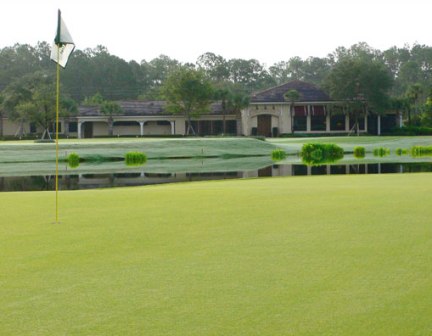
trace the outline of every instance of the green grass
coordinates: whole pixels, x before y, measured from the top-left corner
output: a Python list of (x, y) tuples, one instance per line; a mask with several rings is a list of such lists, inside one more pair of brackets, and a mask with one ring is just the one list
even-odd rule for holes
[(429, 174), (318, 176), (210, 182), (60, 193), (60, 224), (54, 224), (54, 192), (0, 193), (1, 214), (0, 235), (0, 335), (313, 335), (431, 335), (432, 297), (432, 237), (430, 196), (432, 181)]
[[(127, 152), (133, 151), (144, 152), (148, 159), (165, 158), (208, 157), (232, 157), (266, 155), (270, 157), (272, 150), (276, 148), (273, 144), (249, 138), (197, 138), (175, 139), (146, 139), (103, 139), (61, 140), (59, 153), (61, 159), (65, 159), (69, 153), (75, 152), (84, 160), (96, 157), (119, 158), (123, 158)], [(55, 160), (55, 144), (27, 142), (23, 142), (0, 142), (0, 163), (47, 161), (51, 161)]]
[(426, 146), (432, 144), (432, 136), (357, 136), (341, 137), (326, 137), (304, 138), (270, 138), (266, 140), (269, 142), (275, 144), (275, 145), (284, 149), (288, 152), (299, 152), (304, 143), (329, 143), (336, 144), (342, 147), (345, 151), (352, 152), (355, 146), (364, 146), (367, 152), (372, 152), (374, 147), (383, 147), (390, 148), (393, 152), (396, 148), (401, 147), (408, 148), (413, 146), (420, 145)]

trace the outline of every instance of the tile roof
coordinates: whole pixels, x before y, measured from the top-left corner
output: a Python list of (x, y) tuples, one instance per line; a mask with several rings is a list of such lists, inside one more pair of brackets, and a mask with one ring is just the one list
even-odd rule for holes
[(300, 93), (300, 97), (299, 102), (308, 102), (327, 101), (331, 101), (330, 97), (322, 90), (310, 83), (304, 82), (299, 80), (295, 80), (287, 83), (252, 94), (251, 99), (251, 103), (268, 102), (285, 102), (284, 95), (287, 91), (292, 90), (296, 90)]
[[(173, 115), (165, 110), (166, 103), (163, 101), (119, 101), (117, 102), (121, 107), (124, 112), (120, 115), (127, 116), (148, 116), (169, 115)], [(103, 116), (98, 106), (79, 106), (79, 116)], [(212, 103), (211, 106), (211, 110), (209, 114), (221, 114), (222, 111), (220, 103)]]

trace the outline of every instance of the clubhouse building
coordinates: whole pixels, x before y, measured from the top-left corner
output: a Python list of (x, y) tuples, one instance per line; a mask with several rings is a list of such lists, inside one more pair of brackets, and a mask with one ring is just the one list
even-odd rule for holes
[[(373, 114), (368, 111), (363, 111), (357, 114), (356, 118), (347, 111), (343, 102), (334, 101), (323, 91), (312, 84), (296, 80), (250, 95), (250, 105), (239, 113), (224, 113), (220, 103), (213, 103), (209, 112), (192, 121), (192, 125), (197, 135), (204, 136), (225, 134), (250, 136), (254, 135), (272, 137), (288, 134), (347, 134), (356, 132), (358, 127), (358, 132), (378, 135), (402, 125), (402, 116), (396, 113), (389, 113), (383, 116)], [(113, 136), (131, 136), (135, 137), (150, 136), (157, 136), (184, 135), (187, 127), (187, 121), (183, 115), (167, 113), (164, 101), (118, 101), (123, 113), (113, 116)], [(77, 116), (60, 120), (59, 133), (64, 137), (88, 138), (109, 136), (110, 124), (109, 117), (101, 113), (97, 106), (80, 106)], [(3, 136), (17, 136), (22, 133), (27, 136), (39, 137), (43, 131), (29, 123), (16, 123), (4, 118), (1, 124)], [(299, 94), (299, 98), (293, 102), (286, 101), (285, 94), (291, 90), (296, 90)]]

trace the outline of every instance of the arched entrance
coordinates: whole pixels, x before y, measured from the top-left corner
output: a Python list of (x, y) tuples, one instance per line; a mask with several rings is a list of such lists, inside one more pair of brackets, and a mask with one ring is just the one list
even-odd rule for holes
[(271, 115), (258, 115), (257, 118), (257, 135), (261, 136), (270, 137), (272, 136), (271, 123)]

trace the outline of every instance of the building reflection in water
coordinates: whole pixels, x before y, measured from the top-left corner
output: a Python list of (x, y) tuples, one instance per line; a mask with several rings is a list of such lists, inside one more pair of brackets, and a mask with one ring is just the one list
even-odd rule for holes
[[(233, 172), (205, 172), (183, 173), (162, 173), (134, 172), (106, 174), (97, 173), (93, 174), (64, 175), (59, 177), (59, 186), (61, 190), (70, 190), (104, 188), (134, 186), (172, 183), (179, 182), (248, 178), (288, 176), (327, 175), (361, 174), (407, 173), (418, 172), (432, 172), (432, 163), (428, 162), (424, 163), (384, 163), (362, 164), (348, 164), (313, 166), (308, 166), (301, 164), (273, 165), (256, 170)], [(54, 177), (50, 175), (44, 176), (32, 176), (0, 177), (0, 191), (33, 191), (54, 190)]]

